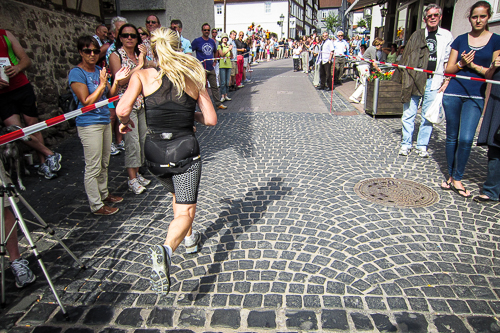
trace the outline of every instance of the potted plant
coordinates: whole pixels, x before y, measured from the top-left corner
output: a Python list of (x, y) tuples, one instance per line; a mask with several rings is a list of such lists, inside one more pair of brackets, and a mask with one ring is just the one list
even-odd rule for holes
[[(374, 116), (379, 115), (402, 115), (403, 111), (403, 103), (401, 103), (401, 84), (391, 81), (393, 71), (389, 71), (384, 73), (372, 72), (371, 73), (367, 80), (365, 100), (365, 112)], [(378, 92), (376, 88), (378, 85)]]

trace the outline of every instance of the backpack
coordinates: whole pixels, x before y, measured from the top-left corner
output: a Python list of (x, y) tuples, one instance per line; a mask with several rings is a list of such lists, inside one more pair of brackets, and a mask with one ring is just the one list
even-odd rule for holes
[(73, 95), (69, 87), (66, 88), (66, 93), (63, 94), (59, 96), (58, 101), (58, 106), (61, 108), (64, 113), (67, 113), (73, 111), (77, 109), (77, 103), (73, 97)]

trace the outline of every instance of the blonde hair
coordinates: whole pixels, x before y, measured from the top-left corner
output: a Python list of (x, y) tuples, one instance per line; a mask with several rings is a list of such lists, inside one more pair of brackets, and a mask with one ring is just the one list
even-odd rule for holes
[(137, 28), (137, 30), (141, 30), (142, 32), (147, 34), (148, 37), (150, 37), (150, 32), (145, 28), (141, 26)]
[(165, 75), (172, 83), (177, 90), (177, 96), (180, 96), (185, 89), (186, 85), (185, 78), (188, 78), (195, 84), (199, 91), (205, 89), (206, 74), (201, 62), (196, 58), (190, 55), (184, 54), (181, 49), (180, 36), (177, 31), (171, 30), (170, 28), (160, 27), (151, 33), (151, 44), (152, 50), (157, 60), (157, 64), (160, 69), (157, 79), (161, 79)]
[(375, 38), (373, 42), (373, 46), (383, 45), (384, 44), (384, 40), (378, 37), (376, 38)]

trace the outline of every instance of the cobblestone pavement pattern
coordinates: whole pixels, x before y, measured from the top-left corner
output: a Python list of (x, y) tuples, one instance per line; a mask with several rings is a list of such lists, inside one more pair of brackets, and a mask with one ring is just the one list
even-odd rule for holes
[[(7, 308), (2, 311), (0, 326), (11, 332), (217, 332), (305, 331), (499, 332), (500, 294), (499, 205), (481, 205), (438, 188), (445, 170), (443, 127), (436, 129), (431, 140), (431, 159), (422, 159), (414, 154), (404, 158), (397, 155), (401, 126), (399, 118), (373, 119), (365, 115), (353, 115), (352, 108), (338, 93), (334, 97), (334, 115), (329, 114), (329, 96), (315, 90), (305, 74), (292, 72), (291, 59), (257, 65), (251, 83), (233, 95), (226, 112), (219, 113), (219, 124), (211, 128), (198, 126), (198, 136), (202, 147), (203, 171), (195, 229), (202, 232), (202, 248), (198, 254), (185, 254), (182, 245), (173, 257), (171, 294), (160, 296), (150, 291), (147, 246), (163, 242), (172, 214), (169, 196), (156, 181), (146, 193), (134, 195), (127, 191), (123, 156), (111, 157), (110, 186), (113, 193), (126, 197), (118, 215), (97, 218), (89, 213), (83, 187), (83, 161), (81, 145), (76, 137), (58, 147), (63, 155), (63, 167), (57, 180), (47, 181), (28, 176), (25, 197), (46, 220), (56, 227), (57, 232), (88, 267), (82, 272), (70, 257), (35, 227), (31, 227), (58, 291), (70, 314), (70, 321), (65, 321), (32, 255), (28, 258), (39, 280), (22, 291), (15, 290), (11, 272), (7, 271)], [(426, 185), (439, 192), (439, 201), (430, 207), (407, 209), (383, 206), (365, 201), (356, 195), (353, 188), (361, 180), (381, 177), (403, 178)], [(464, 182), (476, 194), (486, 174), (485, 150), (474, 146)]]

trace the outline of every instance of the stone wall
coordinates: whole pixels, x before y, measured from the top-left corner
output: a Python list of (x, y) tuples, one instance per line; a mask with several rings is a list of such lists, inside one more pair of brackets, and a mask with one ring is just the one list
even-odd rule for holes
[[(73, 14), (56, 8), (46, 9), (11, 0), (1, 0), (0, 5), (0, 28), (9, 30), (15, 35), (31, 60), (33, 65), (25, 72), (34, 86), (37, 97), (39, 117), (42, 121), (61, 114), (62, 110), (58, 106), (58, 96), (66, 91), (68, 71), (79, 62), (80, 58), (76, 50), (76, 41), (79, 36), (86, 35), (93, 35), (98, 21), (98, 17)], [(75, 132), (75, 128), (70, 128), (69, 124), (65, 122), (42, 132), (48, 146), (53, 145), (68, 135)]]

